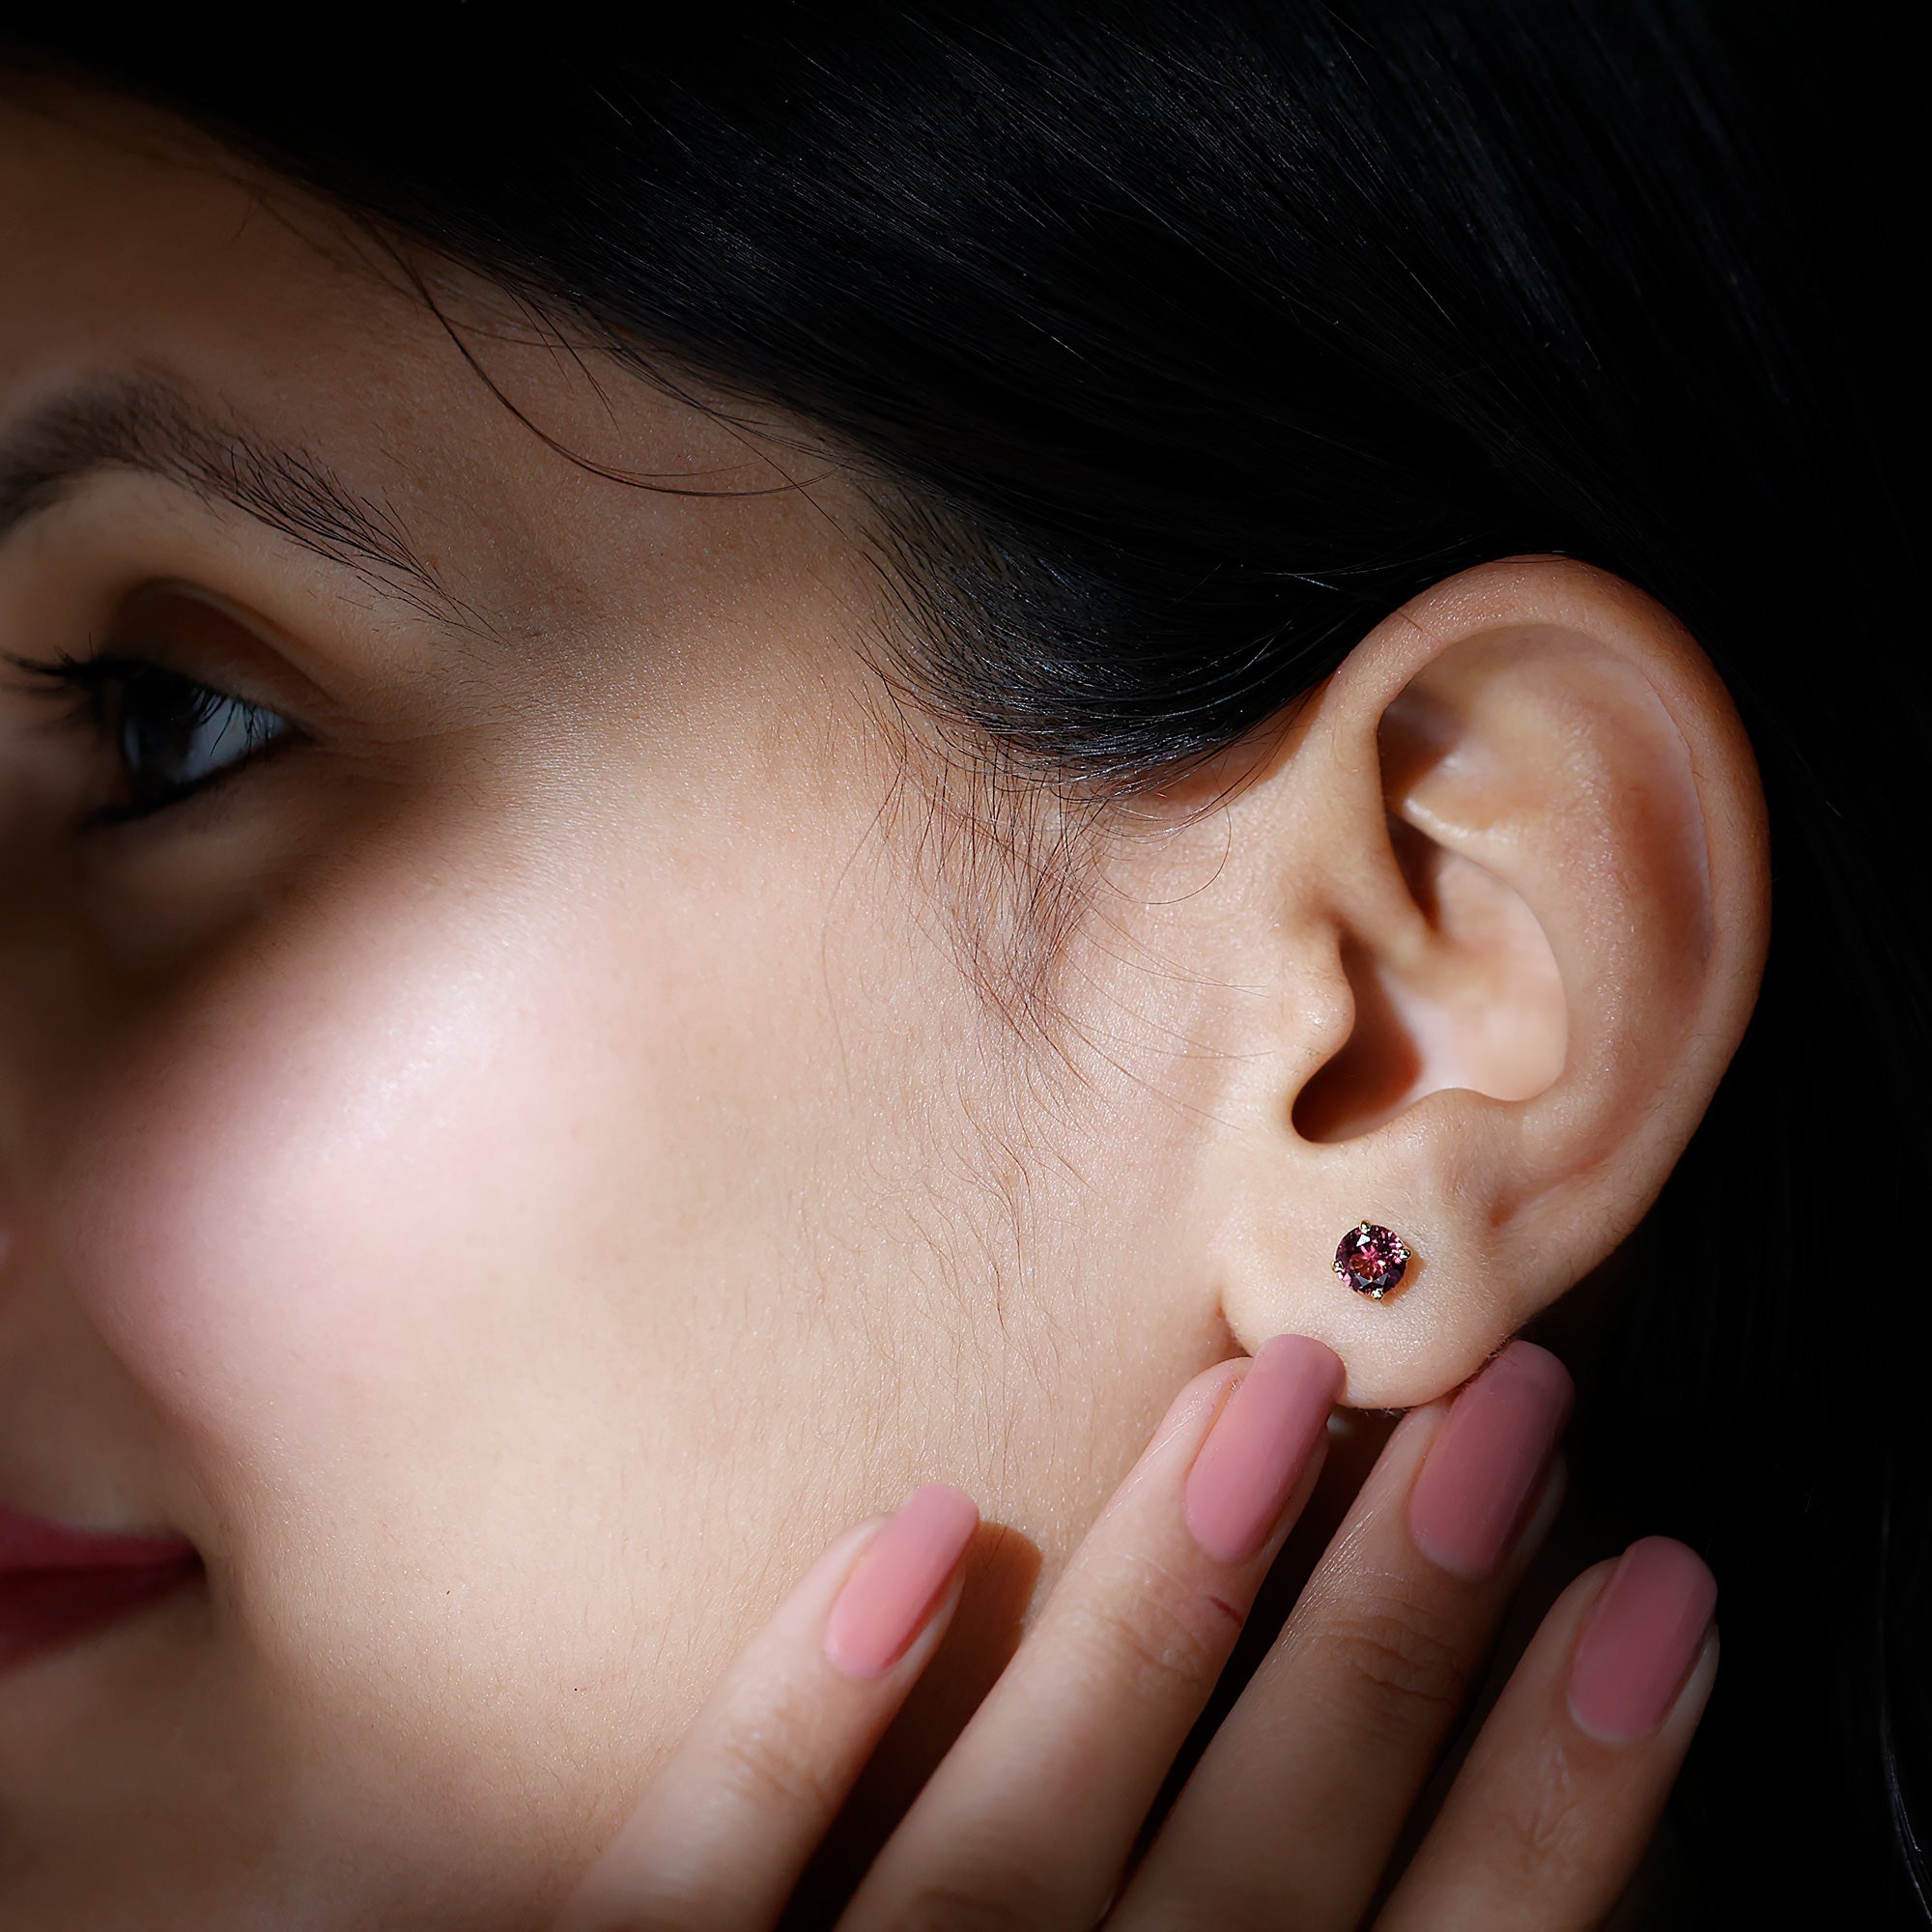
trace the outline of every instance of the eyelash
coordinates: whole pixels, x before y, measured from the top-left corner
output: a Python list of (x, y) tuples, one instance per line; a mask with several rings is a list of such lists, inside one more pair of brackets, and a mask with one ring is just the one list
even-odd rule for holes
[[(112, 652), (84, 658), (62, 652), (44, 661), (11, 655), (6, 660), (24, 675), (37, 695), (64, 699), (69, 709), (64, 723), (91, 733), (116, 755), (132, 795), (128, 802), (96, 806), (85, 815), (85, 825), (117, 824), (151, 816), (231, 777), (298, 737), (296, 727), (279, 714), (174, 671), (151, 660)], [(129, 724), (159, 719), (191, 732), (211, 724), (228, 705), (248, 716), (241, 753), (198, 778), (153, 787), (146, 784), (130, 759)], [(273, 729), (259, 733), (252, 720), (270, 720)]]

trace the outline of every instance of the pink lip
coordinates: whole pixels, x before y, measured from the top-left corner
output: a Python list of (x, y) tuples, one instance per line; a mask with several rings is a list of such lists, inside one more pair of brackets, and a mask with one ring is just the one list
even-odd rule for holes
[(102, 1535), (79, 1530), (0, 1505), (0, 1672), (37, 1653), (131, 1614), (169, 1595), (202, 1572), (199, 1554), (185, 1539)]

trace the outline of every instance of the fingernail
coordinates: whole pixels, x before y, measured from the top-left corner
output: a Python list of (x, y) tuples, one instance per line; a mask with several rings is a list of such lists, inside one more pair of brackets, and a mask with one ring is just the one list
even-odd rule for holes
[(1570, 1713), (1582, 1729), (1606, 1744), (1631, 1744), (1655, 1732), (1668, 1717), (1703, 1646), (1717, 1600), (1717, 1582), (1702, 1559), (1681, 1543), (1661, 1536), (1639, 1540), (1626, 1551), (1590, 1614), (1572, 1659), (1569, 1692)]
[(979, 1524), (979, 1511), (970, 1497), (950, 1484), (934, 1483), (916, 1490), (864, 1549), (828, 1613), (823, 1647), (829, 1662), (847, 1676), (862, 1680), (877, 1677), (898, 1660), (919, 1634)]
[(1571, 1409), (1574, 1393), (1571, 1378), (1557, 1357), (1531, 1343), (1512, 1343), (1457, 1396), (1431, 1445), (1409, 1495), (1408, 1520), (1411, 1535), (1422, 1552), (1442, 1568), (1473, 1579), (1490, 1574), (1514, 1542)]
[(1183, 1513), (1190, 1531), (1206, 1552), (1225, 1562), (1243, 1562), (1263, 1547), (1320, 1439), (1344, 1380), (1344, 1366), (1329, 1349), (1306, 1336), (1279, 1335), (1265, 1343), (1223, 1407), (1191, 1468), (1183, 1490)]

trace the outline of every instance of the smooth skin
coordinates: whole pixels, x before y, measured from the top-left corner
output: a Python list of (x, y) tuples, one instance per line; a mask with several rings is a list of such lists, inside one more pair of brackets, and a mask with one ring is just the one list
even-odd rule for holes
[[(1748, 745), (1696, 641), (1629, 585), (1559, 558), (1505, 558), (1437, 585), (1366, 636), (1309, 700), (1199, 775), (1110, 816), (1066, 880), (1032, 870), (1060, 841), (1045, 799), (1027, 823), (881, 674), (899, 603), (881, 582), (861, 475), (798, 423), (729, 424), (549, 330), (473, 276), (423, 262), (444, 314), (546, 441), (490, 392), (393, 257), (334, 214), (156, 112), (21, 81), (0, 96), (0, 650), (38, 661), (129, 656), (284, 731), (192, 792), (129, 820), (127, 746), (24, 669), (0, 685), (0, 1501), (86, 1528), (185, 1536), (204, 1559), (201, 1588), (0, 1677), (0, 1919), (20, 1932), (524, 1929), (560, 1911), (818, 1552), (924, 1484), (953, 1485), (1000, 1536), (1010, 1598), (957, 1626), (857, 1795), (878, 1833), (1036, 1632), (1175, 1390), (1292, 1332), (1334, 1351), (1344, 1410), (1429, 1407), (1615, 1253), (1692, 1133), (1750, 1013), (1768, 926), (1763, 809)], [(1349, 1293), (1328, 1267), (1339, 1234), (1367, 1214), (1401, 1231), (1419, 1260), (1384, 1305)], [(883, 1693), (833, 1690), (831, 1790)], [(676, 486), (654, 491), (573, 463), (554, 445)], [(1205, 1653), (1155, 1729), (1171, 1737), (1208, 1666)], [(1111, 1802), (1114, 1839), (1149, 1775), (1143, 1762)], [(1065, 1748), (1094, 1749), (1093, 1714), (1066, 1708)], [(1037, 907), (1076, 910), (1043, 960)]]

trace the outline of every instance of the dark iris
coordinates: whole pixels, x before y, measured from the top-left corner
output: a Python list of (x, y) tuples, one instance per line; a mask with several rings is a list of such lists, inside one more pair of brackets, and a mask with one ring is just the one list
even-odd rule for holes
[(103, 675), (90, 681), (103, 733), (118, 753), (130, 795), (111, 811), (124, 817), (152, 810), (192, 791), (249, 757), (290, 729), (279, 715), (152, 665), (129, 662), (102, 668)]
[(120, 768), (123, 796), (89, 814), (96, 821), (127, 820), (162, 809), (242, 765), (269, 747), (294, 733), (295, 727), (278, 714), (182, 675), (149, 660), (124, 656), (68, 657), (44, 663), (12, 655), (7, 659), (43, 689), (58, 689), (73, 695), (80, 704), (80, 722), (111, 750)]

